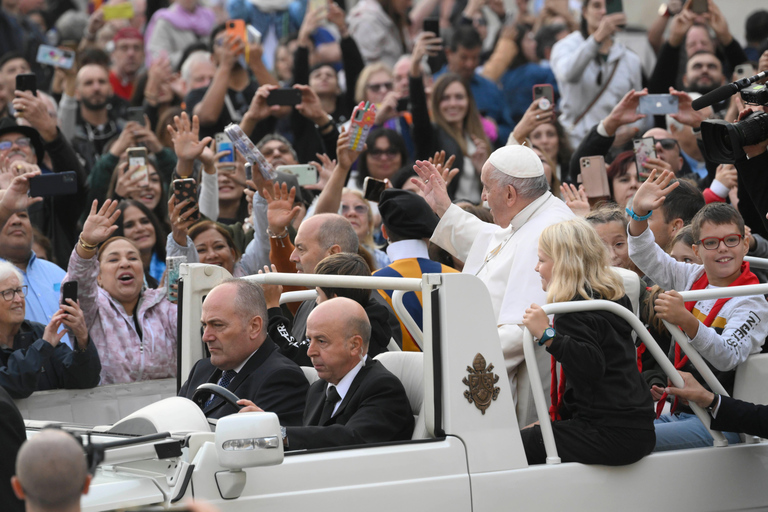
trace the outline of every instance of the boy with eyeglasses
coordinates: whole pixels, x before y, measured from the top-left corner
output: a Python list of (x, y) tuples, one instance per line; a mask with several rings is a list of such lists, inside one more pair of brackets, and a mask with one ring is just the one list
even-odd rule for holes
[[(755, 284), (760, 283), (743, 260), (749, 249), (743, 219), (733, 206), (722, 203), (710, 203), (697, 213), (691, 223), (694, 240), (693, 250), (702, 260), (702, 265), (679, 263), (664, 252), (655, 242), (647, 221), (679, 182), (672, 182), (673, 173), (653, 170), (648, 180), (639, 188), (627, 213), (631, 218), (628, 229), (630, 259), (665, 290), (654, 303), (658, 317), (680, 327), (692, 345), (703, 357), (728, 393), (732, 392), (736, 367), (745, 361), (750, 354), (759, 353), (768, 334), (768, 303), (762, 295), (684, 302), (677, 290), (695, 290)], [(656, 451), (712, 445), (712, 437), (696, 416), (673, 403), (671, 415), (660, 416), (656, 421)], [(673, 344), (670, 356), (678, 370), (686, 370), (698, 376), (679, 346)], [(663, 387), (655, 386), (651, 389), (654, 400), (659, 400), (658, 413), (663, 408), (665, 396)], [(724, 433), (730, 443), (740, 442), (738, 434)]]

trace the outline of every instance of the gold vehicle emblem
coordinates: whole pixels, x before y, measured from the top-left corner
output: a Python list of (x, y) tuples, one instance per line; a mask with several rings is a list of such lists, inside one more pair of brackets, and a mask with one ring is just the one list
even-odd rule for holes
[(469, 403), (474, 403), (484, 416), (486, 410), (490, 405), (492, 400), (496, 400), (500, 391), (500, 387), (494, 386), (499, 380), (499, 376), (493, 373), (494, 365), (490, 364), (486, 367), (486, 360), (479, 352), (475, 357), (473, 363), (473, 367), (467, 366), (468, 377), (463, 378), (462, 382), (470, 388), (463, 393)]

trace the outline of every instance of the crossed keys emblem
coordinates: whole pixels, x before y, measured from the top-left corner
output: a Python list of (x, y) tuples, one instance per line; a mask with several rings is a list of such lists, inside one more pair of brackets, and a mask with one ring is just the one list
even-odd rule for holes
[(492, 401), (497, 399), (500, 388), (494, 385), (499, 381), (499, 376), (493, 373), (494, 366), (491, 364), (486, 367), (486, 360), (479, 352), (474, 359), (472, 367), (467, 366), (468, 377), (463, 378), (462, 382), (469, 387), (469, 390), (464, 391), (464, 395), (467, 399), (469, 403), (474, 403), (484, 416), (486, 410), (490, 405)]

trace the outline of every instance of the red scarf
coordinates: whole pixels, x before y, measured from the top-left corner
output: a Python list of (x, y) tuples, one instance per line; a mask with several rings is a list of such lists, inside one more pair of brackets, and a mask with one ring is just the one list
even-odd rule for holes
[[(727, 286), (734, 286), (759, 284), (758, 278), (750, 271), (748, 262), (743, 262), (741, 268), (741, 273), (738, 278)], [(720, 298), (716, 302), (706, 318), (702, 322), (706, 327), (710, 327), (716, 318), (721, 309), (731, 298)], [(674, 368), (680, 371), (688, 361), (688, 356), (683, 356), (679, 344), (675, 344)], [(700, 290), (704, 289), (709, 285), (709, 281), (706, 272), (691, 286), (690, 290)], [(657, 404), (657, 418), (661, 415), (668, 393), (664, 393)], [(692, 301), (685, 303), (685, 307), (691, 313), (696, 303)], [(678, 399), (676, 396), (671, 409), (672, 413), (677, 409), (678, 403)]]

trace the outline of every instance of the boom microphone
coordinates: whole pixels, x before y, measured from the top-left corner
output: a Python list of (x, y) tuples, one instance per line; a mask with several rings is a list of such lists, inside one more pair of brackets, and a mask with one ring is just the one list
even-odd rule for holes
[(697, 111), (714, 104), (725, 100), (753, 83), (768, 77), (768, 71), (764, 71), (751, 77), (741, 79), (729, 84), (723, 85), (693, 101), (692, 104), (693, 109)]

